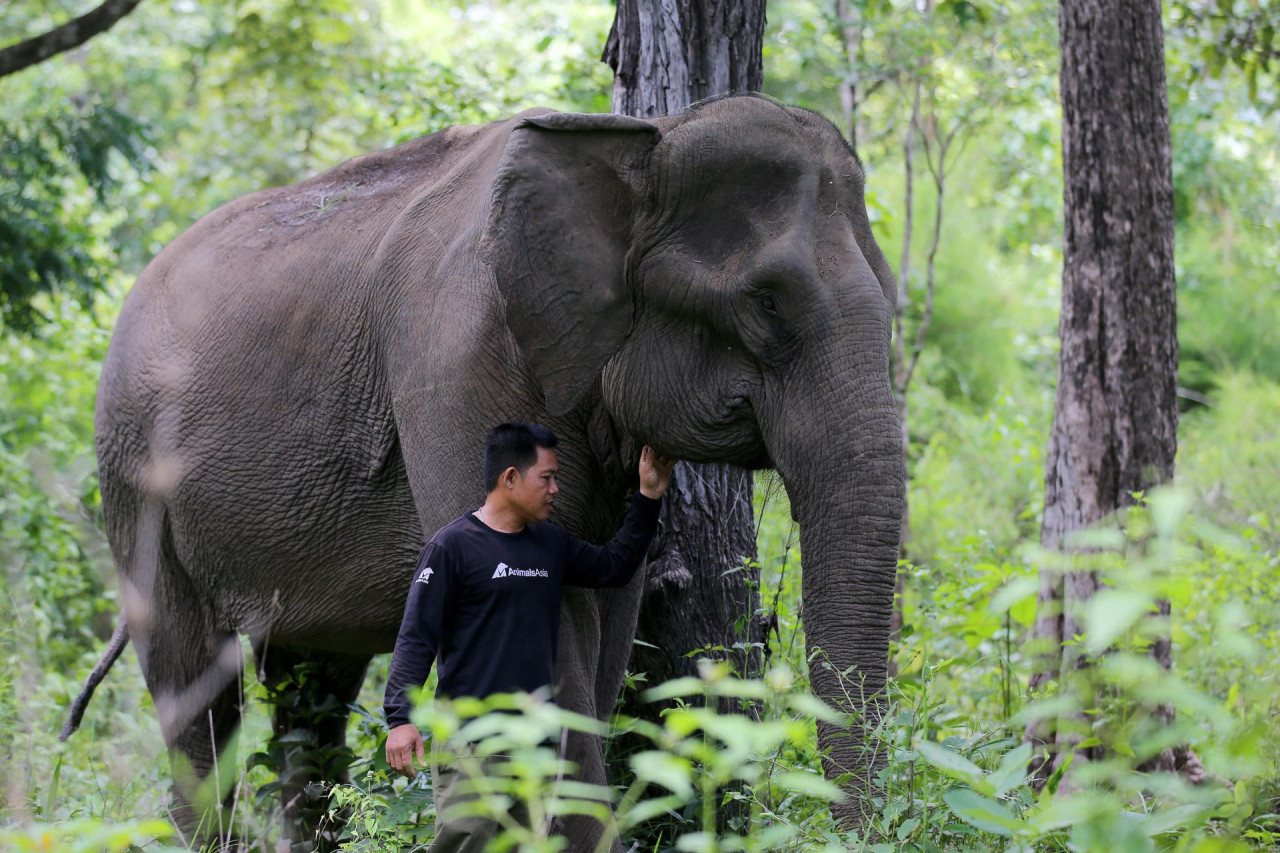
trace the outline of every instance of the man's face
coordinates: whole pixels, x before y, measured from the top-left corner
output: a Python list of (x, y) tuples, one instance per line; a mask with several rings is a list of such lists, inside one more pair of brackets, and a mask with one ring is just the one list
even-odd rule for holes
[(556, 451), (540, 447), (537, 450), (537, 459), (522, 476), (517, 473), (512, 491), (509, 496), (511, 501), (521, 512), (526, 523), (534, 523), (544, 521), (548, 518), (552, 508), (554, 497), (559, 490), (556, 478), (558, 471), (558, 461)]

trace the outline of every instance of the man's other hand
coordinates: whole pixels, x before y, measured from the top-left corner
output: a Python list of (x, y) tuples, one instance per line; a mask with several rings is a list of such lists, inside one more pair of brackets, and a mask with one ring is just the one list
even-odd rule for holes
[(427, 765), (423, 740), (416, 726), (412, 724), (402, 724), (391, 729), (386, 742), (386, 756), (389, 766), (394, 770), (410, 778), (415, 776), (414, 760), (415, 754), (421, 767), (425, 769)]
[(677, 461), (660, 454), (650, 446), (646, 445), (642, 449), (639, 465), (640, 490), (643, 495), (652, 499), (659, 499), (668, 488), (672, 471)]

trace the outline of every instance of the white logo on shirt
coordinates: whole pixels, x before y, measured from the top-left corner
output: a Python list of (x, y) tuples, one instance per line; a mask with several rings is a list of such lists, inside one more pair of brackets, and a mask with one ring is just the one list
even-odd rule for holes
[(499, 563), (491, 579), (495, 579), (513, 577), (531, 577), (546, 578), (550, 576), (546, 569), (525, 569), (513, 568), (504, 563)]
[(430, 576), (434, 573), (432, 567), (425, 567), (417, 577), (415, 582), (425, 584), (429, 583)]

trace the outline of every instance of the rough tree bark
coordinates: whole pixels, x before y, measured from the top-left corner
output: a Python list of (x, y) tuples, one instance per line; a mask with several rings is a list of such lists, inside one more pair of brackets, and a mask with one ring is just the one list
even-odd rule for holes
[(135, 8), (142, 0), (108, 0), (87, 13), (43, 34), (12, 45), (0, 50), (0, 78), (9, 75), (46, 60), (57, 54), (76, 48), (95, 36), (110, 28)]
[(615, 71), (613, 112), (640, 117), (663, 116), (704, 98), (722, 94), (760, 91), (762, 87), (762, 50), (765, 16), (765, 0), (618, 0), (616, 15), (602, 59)]
[[(1170, 130), (1159, 0), (1061, 0), (1060, 10), (1065, 230), (1059, 370), (1055, 412), (1047, 456), (1042, 546), (1061, 551), (1066, 535), (1094, 524), (1132, 503), (1131, 493), (1169, 480), (1173, 476), (1178, 412), (1174, 224)], [(1035, 636), (1044, 656), (1030, 684), (1033, 690), (1081, 665), (1078, 646), (1062, 643), (1080, 632), (1079, 605), (1093, 594), (1100, 581), (1091, 571), (1061, 575), (1043, 571)], [(1027, 739), (1056, 751), (1059, 763), (1074, 744), (1073, 735), (1044, 720), (1028, 725)], [(1170, 666), (1167, 642), (1154, 650), (1165, 666)], [(1037, 767), (1043, 776), (1049, 772), (1048, 762)]]

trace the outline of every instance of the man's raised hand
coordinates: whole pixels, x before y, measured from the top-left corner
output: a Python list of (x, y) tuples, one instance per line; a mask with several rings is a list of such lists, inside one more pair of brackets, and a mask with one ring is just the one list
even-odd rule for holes
[(662, 455), (646, 444), (642, 449), (639, 464), (640, 490), (643, 495), (652, 499), (659, 499), (669, 486), (671, 473), (677, 460)]

